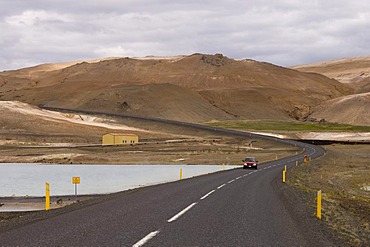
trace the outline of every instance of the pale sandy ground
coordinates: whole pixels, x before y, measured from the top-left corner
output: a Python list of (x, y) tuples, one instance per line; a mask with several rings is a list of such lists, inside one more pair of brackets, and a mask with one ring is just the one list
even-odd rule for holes
[[(319, 131), (321, 132), (294, 132), (294, 136), (298, 137), (299, 139), (308, 140), (319, 140), (340, 141), (370, 141), (370, 132), (325, 132)], [(264, 132), (252, 132), (252, 133), (265, 135), (274, 137), (279, 138), (292, 138), (292, 135), (287, 134), (283, 134)]]
[(365, 141), (370, 141), (370, 132), (357, 132), (359, 133), (353, 132), (308, 132), (304, 133), (299, 133), (295, 134), (300, 138), (302, 139), (317, 140), (322, 140), (341, 141), (360, 141), (358, 142)]
[(48, 121), (61, 122), (69, 122), (78, 124), (98, 127), (102, 127), (114, 130), (131, 131), (140, 131), (144, 132), (146, 131), (141, 129), (125, 126), (121, 124), (105, 123), (109, 120), (106, 119), (80, 114), (79, 115), (67, 113), (62, 113), (38, 108), (28, 104), (16, 101), (0, 101), (0, 108), (8, 109), (12, 111), (27, 115), (32, 115)]
[[(5, 198), (0, 198), (0, 212), (15, 212), (34, 211), (45, 210), (45, 197), (7, 197)], [(50, 198), (50, 210), (60, 208), (78, 202), (87, 200), (92, 198), (96, 196), (91, 195), (75, 196), (71, 195), (71, 196), (54, 196)]]

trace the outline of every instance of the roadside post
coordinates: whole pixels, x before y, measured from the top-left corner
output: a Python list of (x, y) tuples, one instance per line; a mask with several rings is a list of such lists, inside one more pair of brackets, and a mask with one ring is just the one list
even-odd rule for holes
[(45, 183), (46, 194), (45, 201), (45, 209), (47, 212), (50, 208), (50, 187), (49, 183)]
[(306, 153), (305, 155), (304, 153), (304, 160), (303, 158), (304, 163), (307, 163), (308, 162), (307, 157)]
[(298, 167), (298, 159), (296, 162), (296, 167)]
[(320, 189), (317, 193), (317, 210), (316, 214), (317, 218), (321, 220), (321, 208), (322, 204), (321, 206), (322, 200), (322, 193)]
[(286, 173), (287, 169), (286, 165), (284, 165), (284, 166), (284, 170)]
[(286, 181), (286, 172), (287, 171), (283, 170), (282, 177), (282, 182), (285, 183)]
[(180, 180), (182, 180), (182, 168), (180, 168)]
[(72, 182), (75, 186), (75, 196), (77, 199), (77, 185), (80, 184), (80, 177), (72, 177)]

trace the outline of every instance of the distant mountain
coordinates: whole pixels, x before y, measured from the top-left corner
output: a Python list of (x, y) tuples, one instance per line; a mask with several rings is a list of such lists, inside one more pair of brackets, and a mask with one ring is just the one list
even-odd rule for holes
[(166, 57), (126, 58), (117, 58), (103, 59), (99, 61), (62, 64), (51, 64), (0, 73), (0, 100), (15, 100), (31, 104), (58, 107), (93, 110), (163, 118), (195, 122), (230, 119), (305, 119), (313, 113), (313, 109), (329, 100), (352, 94), (353, 89), (335, 80), (316, 73), (307, 73), (270, 64), (251, 60), (236, 60), (230, 59), (220, 54), (212, 55), (194, 54), (190, 56)]
[(311, 117), (318, 119), (324, 119), (330, 122), (347, 123), (345, 124), (359, 125), (370, 126), (370, 92), (367, 93), (355, 94), (341, 97), (327, 101), (315, 108)]
[(322, 74), (330, 78), (333, 78), (337, 80), (354, 88), (355, 93), (361, 93), (370, 92), (370, 56), (366, 56), (362, 57), (357, 57), (347, 58), (336, 60), (303, 65), (291, 67), (294, 69), (304, 72), (312, 72)]
[(345, 85), (349, 86), (354, 89), (354, 94), (327, 101), (314, 109), (311, 117), (316, 118), (323, 118), (329, 121), (359, 125), (370, 125), (370, 56), (366, 56), (364, 57), (355, 57), (317, 63), (302, 65), (293, 67), (293, 68), (303, 72), (310, 72), (319, 73), (342, 82)]

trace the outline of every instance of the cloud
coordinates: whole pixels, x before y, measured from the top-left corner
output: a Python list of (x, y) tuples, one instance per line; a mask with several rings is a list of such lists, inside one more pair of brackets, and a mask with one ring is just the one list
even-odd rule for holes
[(197, 52), (206, 53), (222, 53), (229, 57), (238, 59), (249, 58), (286, 66), (352, 56), (369, 55), (370, 41), (366, 31), (370, 29), (370, 12), (367, 7), (367, 0), (361, 0), (349, 2), (340, 0), (312, 1), (287, 0), (283, 1), (267, 0), (251, 0), (247, 1), (237, 0), (202, 1), (156, 0), (104, 0), (85, 1), (57, 0), (53, 1), (41, 0), (28, 1), (14, 0), (0, 1), (0, 27), (2, 31), (0, 35), (0, 70), (13, 69), (49, 62), (69, 61), (104, 57), (160, 55), (185, 55)]

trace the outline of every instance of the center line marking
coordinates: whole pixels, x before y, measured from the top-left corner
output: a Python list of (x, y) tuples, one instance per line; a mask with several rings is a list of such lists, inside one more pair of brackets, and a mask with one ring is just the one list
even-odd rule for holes
[(178, 218), (182, 215), (184, 214), (194, 206), (198, 203), (192, 203), (192, 204), (188, 206), (188, 207), (184, 209), (180, 212), (167, 221), (169, 223), (176, 220)]
[(216, 191), (214, 190), (211, 191), (199, 199), (203, 200), (204, 199), (214, 192)]
[(226, 185), (227, 184), (224, 184), (218, 187), (216, 188), (219, 189), (220, 189)]
[(231, 183), (235, 181), (235, 179), (233, 179), (228, 182), (229, 183)]
[(149, 233), (149, 234), (139, 241), (132, 246), (133, 247), (138, 247), (142, 246), (152, 238), (156, 236), (159, 232), (160, 231), (156, 231)]

